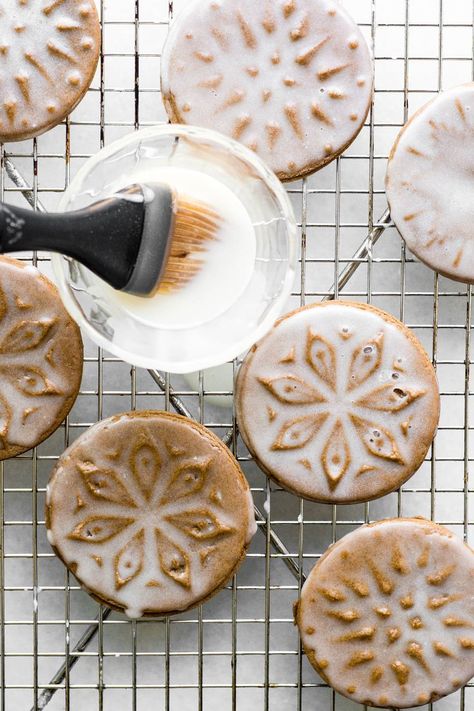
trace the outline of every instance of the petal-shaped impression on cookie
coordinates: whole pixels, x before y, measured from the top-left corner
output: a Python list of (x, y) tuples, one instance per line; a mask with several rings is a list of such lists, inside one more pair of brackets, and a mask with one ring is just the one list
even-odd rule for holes
[(381, 332), (355, 349), (352, 355), (350, 370), (349, 375), (348, 390), (352, 390), (366, 381), (380, 366), (382, 359), (384, 333)]
[(68, 538), (94, 544), (108, 541), (134, 523), (134, 518), (110, 516), (92, 516), (80, 522), (68, 536)]
[(338, 420), (334, 426), (329, 436), (321, 456), (321, 460), (324, 472), (331, 488), (335, 488), (338, 484), (346, 472), (351, 462), (350, 450), (349, 446), (342, 423)]
[(97, 498), (131, 507), (136, 507), (136, 504), (130, 495), (127, 489), (118, 476), (113, 470), (100, 468), (90, 461), (82, 461), (77, 463), (77, 468), (90, 492)]
[(306, 359), (308, 363), (320, 378), (330, 389), (335, 390), (336, 384), (336, 357), (333, 345), (323, 337), (314, 333), (309, 329), (307, 338), (306, 353)]
[(190, 461), (178, 466), (174, 471), (171, 477), (169, 485), (165, 493), (160, 502), (162, 505), (191, 495), (200, 491), (204, 485), (206, 479), (206, 475), (212, 462), (211, 458), (207, 457), (199, 461)]
[(420, 397), (426, 394), (426, 390), (418, 390), (411, 388), (405, 388), (401, 386), (394, 386), (392, 382), (388, 384), (378, 387), (358, 400), (355, 404), (358, 406), (365, 407), (374, 410), (389, 412), (397, 412), (405, 408)]
[[(41, 369), (31, 366), (20, 366), (15, 367), (12, 371), (9, 370), (6, 375), (17, 389), (24, 394), (30, 396), (57, 395), (65, 394), (53, 382), (48, 379)], [(7, 370), (4, 368), (0, 368), (2, 374)]]
[(21, 353), (35, 348), (43, 342), (47, 337), (56, 321), (56, 319), (42, 319), (40, 320), (23, 320), (18, 323), (8, 332), (3, 340), (0, 344), (0, 353), (5, 354), (10, 354)]
[(161, 571), (166, 575), (185, 588), (191, 588), (191, 573), (189, 557), (183, 549), (163, 534), (159, 529), (155, 529), (156, 544)]
[(193, 538), (200, 540), (206, 540), (215, 538), (222, 535), (231, 533), (233, 529), (222, 522), (210, 511), (206, 509), (196, 509), (169, 515), (165, 517), (167, 521)]
[(361, 440), (368, 451), (375, 456), (401, 464), (405, 463), (399, 451), (394, 437), (385, 429), (376, 424), (370, 422), (351, 413), (350, 418)]
[(146, 499), (150, 498), (160, 473), (161, 465), (160, 457), (157, 449), (154, 443), (150, 437), (143, 433), (137, 440), (134, 445), (130, 457), (130, 467), (136, 480), (142, 491)]
[(326, 401), (325, 397), (315, 388), (297, 376), (290, 375), (273, 378), (258, 378), (259, 382), (273, 395), (279, 400), (284, 403), (295, 404), (312, 404), (321, 403)]
[(118, 552), (114, 559), (115, 588), (118, 590), (135, 578), (141, 572), (144, 562), (144, 550), (145, 534), (142, 528), (134, 537), (130, 539), (126, 545)]
[(280, 430), (276, 439), (271, 448), (273, 450), (289, 450), (301, 448), (314, 438), (330, 413), (321, 413), (297, 418), (287, 421)]

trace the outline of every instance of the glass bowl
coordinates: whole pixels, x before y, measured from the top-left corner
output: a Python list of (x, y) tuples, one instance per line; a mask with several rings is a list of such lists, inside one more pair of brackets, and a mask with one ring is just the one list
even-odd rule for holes
[[(162, 125), (137, 131), (111, 144), (85, 163), (64, 193), (60, 205), (62, 211), (81, 209), (133, 183), (144, 181), (143, 176), (161, 175), (163, 170), (193, 171), (195, 189), (212, 179), (228, 190), (239, 200), (256, 240), (250, 252), (244, 244), (240, 254), (234, 251), (222, 265), (232, 279), (239, 272), (238, 259), (234, 270), (232, 263), (236, 255), (250, 260), (250, 272), (238, 290), (216, 288), (217, 280), (202, 280), (207, 290), (199, 298), (193, 293), (184, 304), (191, 318), (175, 321), (162, 302), (159, 310), (166, 318), (154, 318), (152, 308), (141, 299), (139, 306), (145, 307), (145, 313), (132, 307), (135, 297), (124, 298), (75, 261), (57, 254), (52, 257), (55, 276), (66, 307), (87, 335), (97, 344), (116, 356), (134, 365), (177, 373), (186, 373), (222, 364), (244, 352), (263, 336), (282, 312), (293, 285), (296, 266), (296, 225), (293, 211), (286, 192), (277, 178), (254, 153), (242, 145), (214, 131), (190, 126)], [(212, 191), (207, 200), (218, 212), (220, 204), (212, 205)], [(187, 297), (183, 290), (181, 301)], [(236, 229), (235, 240), (240, 239)]]

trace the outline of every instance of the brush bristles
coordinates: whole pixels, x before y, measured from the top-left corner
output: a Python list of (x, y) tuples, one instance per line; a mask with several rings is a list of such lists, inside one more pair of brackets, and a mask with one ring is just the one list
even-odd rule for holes
[(169, 293), (182, 288), (198, 275), (202, 268), (204, 261), (194, 255), (206, 252), (210, 242), (215, 240), (221, 223), (221, 217), (210, 208), (202, 203), (178, 198), (170, 252), (164, 273), (158, 287), (158, 293)]

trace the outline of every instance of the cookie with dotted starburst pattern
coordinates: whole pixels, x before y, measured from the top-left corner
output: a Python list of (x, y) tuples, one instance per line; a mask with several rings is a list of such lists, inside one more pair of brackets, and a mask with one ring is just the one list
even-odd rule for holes
[(97, 11), (93, 0), (0, 0), (0, 142), (18, 141), (38, 136), (61, 122), (76, 106), (89, 88), (98, 62), (100, 42), (100, 27)]
[(314, 172), (335, 158), (349, 146), (362, 128), (371, 103), (373, 76), (372, 61), (368, 47), (356, 24), (336, 0), (192, 0), (172, 24), (162, 57), (162, 95), (171, 121), (213, 128), (238, 140), (256, 152), (282, 180), (291, 180)]
[(86, 589), (100, 602), (127, 613), (130, 617), (170, 614), (186, 610), (208, 599), (224, 586), (242, 561), (256, 528), (252, 499), (248, 485), (238, 463), (221, 441), (202, 426), (185, 418), (163, 412), (145, 411), (120, 414), (98, 423), (81, 436), (60, 458), (47, 487), (46, 520), (48, 538), (55, 551)]
[(474, 187), (474, 83), (469, 83), (446, 91), (420, 109), (402, 129), (391, 152), (386, 177), (386, 190), (392, 218), (408, 247), (417, 257), (431, 268), (452, 279), (463, 282), (474, 283), (474, 210), (472, 198)]
[(58, 428), (74, 404), (81, 384), (83, 346), (79, 329), (64, 308), (55, 285), (42, 275), (36, 268), (6, 257), (0, 257), (0, 460), (11, 458), (32, 448), (44, 440)]
[(370, 500), (396, 489), (420, 467), (432, 442), (439, 418), (439, 391), (433, 367), (426, 353), (412, 332), (392, 316), (372, 306), (347, 302), (326, 302), (300, 309), (282, 318), (267, 335), (248, 353), (238, 374), (236, 394), (236, 409), (240, 432), (247, 446), (261, 468), (280, 485), (300, 496), (313, 500), (336, 503), (350, 503)]
[(359, 703), (377, 707), (406, 708), (427, 704), (460, 689), (474, 674), (474, 552), (446, 528), (422, 519), (392, 519), (364, 526), (345, 536), (327, 551), (310, 573), (295, 609), (295, 617), (308, 660), (320, 675), (339, 692)]

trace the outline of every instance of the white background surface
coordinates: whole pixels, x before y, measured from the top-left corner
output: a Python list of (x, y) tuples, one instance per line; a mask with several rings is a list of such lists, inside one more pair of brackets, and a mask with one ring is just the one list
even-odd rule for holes
[[(362, 709), (328, 690), (301, 656), (291, 606), (298, 595), (298, 582), (261, 531), (256, 534), (251, 552), (233, 584), (201, 609), (171, 620), (132, 623), (116, 613), (99, 626), (99, 632), (48, 705), (51, 711), (141, 710), (203, 711), (333, 711)], [(288, 186), (306, 242), (304, 278), (298, 278), (289, 308), (323, 298), (386, 207), (383, 182), (387, 154), (403, 120), (438, 90), (472, 79), (473, 0), (405, 0), (346, 0), (345, 5), (376, 49), (376, 87), (374, 111), (359, 137), (340, 160), (305, 181)], [(441, 426), (431, 460), (397, 493), (366, 506), (333, 507), (304, 503), (268, 484), (239, 443), (238, 452), (253, 489), (256, 503), (294, 559), (307, 572), (329, 543), (365, 521), (398, 514), (431, 516), (461, 535), (471, 533), (473, 518), (469, 475), (472, 426), (469, 358), (470, 333), (465, 326), (471, 295), (462, 285), (442, 279), (404, 253), (398, 234), (392, 227), (381, 236), (370, 259), (365, 259), (340, 295), (382, 307), (408, 322), (433, 357), (439, 374), (442, 397)], [(4, 662), (6, 711), (26, 711), (31, 708), (88, 625), (95, 620), (99, 608), (66, 573), (47, 545), (43, 522), (44, 491), (49, 472), (66, 444), (99, 418), (135, 407), (174, 408), (147, 371), (134, 371), (87, 344), (82, 390), (67, 424), (36, 450), (3, 465), (4, 596)], [(108, 0), (103, 3), (104, 57), (90, 92), (71, 117), (68, 127), (62, 125), (33, 142), (5, 146), (6, 152), (48, 210), (54, 208), (65, 185), (85, 159), (105, 144), (133, 129), (136, 117), (142, 126), (166, 120), (159, 93), (160, 48), (166, 34), (169, 11), (167, 0), (140, 0), (137, 24), (135, 0)], [(222, 436), (233, 425), (230, 395), (214, 395), (215, 383), (206, 374), (191, 384), (174, 376), (168, 381), (194, 415)], [(474, 693), (470, 688), (437, 703), (436, 711), (473, 709)], [(3, 171), (0, 185), (6, 201), (27, 204)], [(139, 81), (138, 108), (135, 116), (134, 76), (137, 65)], [(41, 260), (40, 268), (49, 274), (49, 263)], [(232, 384), (232, 365), (225, 376)], [(70, 155), (66, 156), (67, 135), (70, 139)], [(186, 1), (174, 2), (175, 11)], [(141, 56), (136, 66), (135, 48)]]

